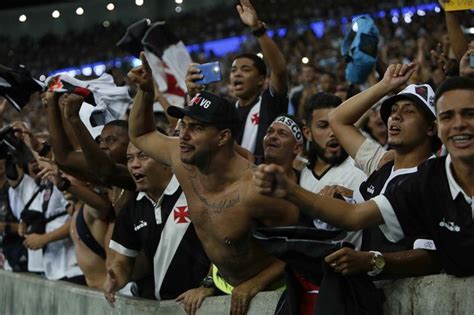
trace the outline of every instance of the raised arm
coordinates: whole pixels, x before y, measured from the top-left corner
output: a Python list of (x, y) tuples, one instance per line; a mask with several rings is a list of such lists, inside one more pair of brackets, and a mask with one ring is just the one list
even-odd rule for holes
[[(262, 51), (264, 57), (271, 69), (271, 84), (272, 90), (278, 94), (286, 94), (288, 90), (288, 80), (287, 63), (282, 53), (274, 41), (265, 33), (263, 35), (257, 36), (257, 40)], [(243, 23), (251, 28), (252, 31), (258, 30), (265, 27), (264, 23), (258, 19), (258, 16), (254, 8), (249, 0), (241, 0), (239, 5), (237, 5), (237, 10)]]
[(471, 68), (470, 64), (470, 60), (471, 56), (474, 56), (474, 43), (471, 42), (469, 49), (466, 52), (463, 56), (460, 62), (459, 69), (460, 76), (469, 77), (474, 79), (474, 68)]
[(142, 65), (131, 70), (128, 75), (131, 80), (138, 85), (139, 88), (134, 100), (134, 104), (129, 116), (129, 134), (131, 142), (138, 148), (143, 151), (154, 159), (166, 165), (171, 166), (173, 159), (177, 158), (179, 153), (178, 141), (176, 138), (168, 137), (156, 131), (155, 123), (153, 113), (154, 88), (151, 71), (143, 52), (140, 56), (142, 61)]
[(395, 65), (390, 65), (386, 71), (382, 80), (368, 89), (350, 98), (330, 113), (329, 118), (330, 125), (337, 139), (350, 156), (354, 158), (366, 138), (354, 124), (379, 100), (384, 96), (406, 83), (411, 76), (416, 70), (416, 66), (414, 63), (406, 65), (399, 64)]
[[(98, 180), (90, 170), (86, 160), (82, 152), (76, 151), (66, 133), (62, 117), (61, 110), (59, 106), (60, 95), (56, 93), (47, 92), (44, 98), (47, 106), (48, 124), (51, 145), (55, 156), (55, 160), (61, 168), (76, 177), (88, 181), (98, 183)], [(60, 99), (62, 101), (64, 97)]]
[[(445, 17), (446, 25), (448, 33), (449, 40), (452, 50), (453, 48), (454, 55), (457, 61), (460, 62), (462, 57), (468, 48), (468, 43), (463, 33), (459, 20), (458, 16), (456, 12), (446, 11), (445, 9)], [(444, 7), (444, 1), (440, 0), (439, 3)]]
[(114, 186), (130, 190), (135, 190), (136, 187), (132, 178), (130, 175), (126, 166), (116, 163), (102, 150), (92, 137), (80, 118), (79, 113), (80, 108), (83, 102), (83, 97), (75, 94), (69, 94), (65, 99), (64, 104), (65, 102), (64, 116), (72, 126), (73, 132), (78, 140), (89, 168), (98, 178), (102, 182), (107, 185)]
[(296, 183), (289, 180), (286, 176), (283, 168), (274, 164), (268, 165), (262, 164), (258, 166), (254, 179), (259, 193), (275, 197), (284, 198), (292, 203), (312, 217), (320, 219), (330, 224), (346, 230), (360, 230), (368, 227), (380, 225), (384, 223), (383, 218), (375, 202), (371, 201), (358, 204), (351, 204), (341, 200), (313, 193), (306, 190), (301, 187)]

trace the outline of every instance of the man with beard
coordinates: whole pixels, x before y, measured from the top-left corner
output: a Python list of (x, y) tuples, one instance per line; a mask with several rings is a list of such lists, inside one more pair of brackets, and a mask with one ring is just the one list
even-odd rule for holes
[(296, 224), (298, 217), (297, 209), (289, 203), (259, 195), (253, 183), (254, 165), (236, 153), (234, 149), (234, 137), (236, 129), (236, 111), (234, 105), (222, 98), (210, 93), (202, 92), (195, 96), (186, 108), (170, 107), (167, 113), (177, 118), (182, 118), (180, 125), (180, 138), (169, 137), (156, 132), (152, 113), (153, 109), (154, 90), (151, 73), (146, 59), (142, 53), (142, 66), (131, 70), (129, 76), (139, 87), (130, 116), (130, 138), (133, 144), (164, 165), (171, 166), (186, 196), (189, 207), (189, 214), (197, 233), (212, 264), (212, 274), (214, 283), (221, 291), (231, 295), (231, 314), (246, 314), (251, 298), (261, 291), (279, 287), (284, 268), (284, 264), (264, 251), (251, 236), (253, 228), (258, 225), (275, 226)]
[[(268, 127), (276, 117), (288, 112), (288, 99), (287, 95), (288, 85), (287, 64), (285, 58), (276, 44), (266, 33), (266, 24), (259, 20), (256, 12), (249, 0), (241, 0), (237, 8), (238, 12), (243, 23), (250, 27), (252, 33), (256, 38), (262, 51), (263, 56), (271, 68), (270, 83), (268, 89), (266, 84), (267, 74), (267, 67), (263, 59), (254, 54), (247, 53), (239, 55), (234, 59), (230, 71), (230, 78), (231, 94), (238, 99), (236, 104), (238, 115), (239, 129), (235, 136), (237, 143), (254, 154), (257, 164), (263, 160), (263, 138)], [(193, 97), (197, 92), (204, 90), (204, 85), (195, 84), (196, 80), (203, 79), (198, 69), (193, 65), (189, 68), (186, 80), (189, 95)]]
[[(362, 182), (366, 179), (366, 175), (360, 170), (354, 166), (354, 162), (340, 145), (329, 125), (328, 117), (342, 101), (339, 97), (324, 92), (320, 92), (312, 96), (305, 105), (304, 110), (304, 114), (306, 125), (304, 128), (304, 134), (308, 142), (309, 149), (308, 154), (309, 163), (302, 171), (299, 184), (304, 188), (315, 193), (320, 193), (334, 197), (334, 196), (352, 198), (352, 192), (357, 190)], [(335, 229), (317, 218), (313, 222), (314, 226), (320, 229)], [(360, 248), (360, 238), (353, 234), (349, 241), (353, 242), (356, 248)]]

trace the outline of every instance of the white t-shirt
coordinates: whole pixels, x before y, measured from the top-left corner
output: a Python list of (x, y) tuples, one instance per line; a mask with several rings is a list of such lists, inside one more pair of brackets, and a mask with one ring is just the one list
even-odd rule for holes
[[(19, 183), (15, 188), (10, 187), (8, 191), (9, 195), (10, 207), (14, 216), (19, 220), (22, 212), (25, 205), (39, 188), (32, 177), (25, 174)], [(44, 272), (43, 261), (43, 250), (32, 250), (28, 249), (28, 271), (33, 272)], [(42, 197), (41, 191), (34, 199), (29, 208), (31, 210), (41, 212), (42, 206)]]
[[(28, 249), (28, 270), (36, 272), (44, 272), (47, 279), (52, 280), (57, 280), (66, 277), (74, 277), (82, 274), (76, 260), (74, 248), (72, 241), (68, 236), (68, 238), (49, 243), (44, 251), (42, 249), (33, 251)], [(13, 213), (19, 219), (24, 206), (38, 189), (38, 187), (33, 178), (25, 174), (19, 184), (14, 188), (10, 188), (9, 193), (10, 201)], [(62, 194), (54, 185), (45, 215), (47, 218), (66, 209), (67, 203)], [(71, 217), (66, 214), (51, 221), (46, 224), (46, 233), (50, 232), (62, 226)], [(35, 198), (29, 208), (30, 210), (42, 212), (42, 206), (46, 190), (42, 190)]]
[[(355, 192), (358, 191), (360, 184), (366, 180), (367, 176), (361, 170), (354, 166), (354, 161), (349, 156), (344, 162), (337, 166), (333, 166), (320, 176), (316, 176), (312, 170), (306, 167), (302, 170), (300, 180), (300, 186), (312, 192), (317, 193), (321, 191), (325, 186), (338, 185), (349, 189)], [(346, 241), (351, 242), (358, 249), (360, 249), (362, 238), (362, 231), (347, 232)], [(327, 223), (315, 218), (313, 222), (316, 228), (327, 230), (334, 230), (335, 228)]]

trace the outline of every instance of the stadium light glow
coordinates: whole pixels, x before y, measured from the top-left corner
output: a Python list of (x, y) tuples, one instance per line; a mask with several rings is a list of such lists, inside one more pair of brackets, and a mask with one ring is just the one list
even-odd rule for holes
[(144, 1), (142, 0), (135, 0), (135, 4), (138, 6), (142, 6), (144, 3)]
[(175, 0), (175, 3), (178, 4), (182, 4), (183, 2), (183, 0)]
[(308, 64), (309, 60), (307, 57), (303, 57), (301, 60), (303, 64)]
[(111, 11), (114, 10), (115, 6), (113, 3), (108, 3), (106, 7), (107, 9), (107, 10)]
[(93, 70), (92, 67), (88, 66), (83, 68), (82, 69), (82, 73), (84, 76), (88, 76), (92, 75)]
[(58, 10), (54, 10), (52, 13), (52, 17), (56, 19), (60, 17), (60, 12)]
[(82, 7), (78, 7), (76, 10), (76, 14), (79, 15), (83, 15), (84, 13), (84, 9)]
[(263, 54), (259, 52), (258, 54), (257, 52), (257, 55), (258, 57), (263, 59)]
[(21, 16), (20, 14), (19, 21), (23, 23), (23, 21), (24, 23), (27, 19), (26, 15), (22, 14)]

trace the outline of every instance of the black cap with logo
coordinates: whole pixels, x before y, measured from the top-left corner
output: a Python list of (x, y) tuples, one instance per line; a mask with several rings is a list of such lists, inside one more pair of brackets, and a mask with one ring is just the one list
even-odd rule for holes
[(217, 95), (205, 91), (197, 94), (189, 103), (187, 107), (183, 108), (175, 106), (170, 106), (166, 112), (171, 116), (177, 118), (182, 118), (186, 116), (201, 122), (214, 125), (219, 129), (230, 129), (233, 135), (236, 136), (236, 128), (238, 124), (238, 119), (236, 107), (225, 99)]

